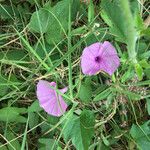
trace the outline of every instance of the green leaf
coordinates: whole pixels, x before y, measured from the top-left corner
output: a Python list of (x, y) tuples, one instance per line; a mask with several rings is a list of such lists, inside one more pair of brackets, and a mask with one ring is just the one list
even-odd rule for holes
[(46, 9), (42, 8), (40, 10), (33, 13), (30, 21), (29, 26), (30, 30), (31, 30), (38, 33), (43, 33), (47, 32), (50, 20), (50, 16), (48, 10), (51, 10), (51, 7), (50, 7)]
[(111, 93), (111, 89), (109, 88), (107, 88), (107, 89), (103, 91), (96, 96), (93, 101), (99, 101), (107, 98)]
[(150, 114), (150, 99), (147, 98), (146, 101), (147, 109), (149, 116)]
[(144, 59), (139, 62), (139, 63), (142, 68), (150, 68), (150, 64), (147, 62), (149, 61), (147, 61)]
[[(15, 140), (9, 144), (8, 145), (8, 150), (15, 150), (13, 149), (20, 150), (21, 149), (19, 141), (17, 139)], [(14, 134), (12, 132), (8, 131), (7, 130), (6, 138), (9, 142), (10, 141), (16, 138)]]
[(133, 124), (131, 128), (130, 133), (134, 140), (136, 141), (137, 147), (141, 149), (142, 150), (149, 150), (150, 144), (150, 127), (149, 125), (150, 121), (145, 122), (143, 125), (140, 126)]
[(101, 6), (102, 8), (103, 13), (101, 13), (106, 15), (104, 16), (107, 16), (107, 18), (111, 20), (111, 24), (110, 21), (106, 21), (106, 17), (102, 17), (104, 20), (110, 27), (110, 32), (114, 35), (116, 36), (116, 40), (121, 41), (119, 42), (126, 43), (127, 45), (128, 53), (130, 60), (134, 63), (136, 63), (137, 62), (136, 57), (137, 52), (136, 51), (136, 47), (137, 33), (135, 29), (135, 22), (132, 20), (134, 19), (131, 13), (129, 1), (127, 0), (102, 0)]
[(88, 21), (90, 24), (93, 20), (94, 18), (94, 14), (95, 10), (94, 12), (94, 6), (93, 1), (90, 1), (88, 8)]
[(136, 28), (139, 33), (139, 35), (141, 31), (146, 29), (146, 28), (143, 21), (142, 17), (139, 12), (135, 14), (135, 24)]
[(125, 82), (129, 80), (134, 77), (135, 74), (134, 69), (134, 68), (131, 64), (130, 67), (129, 65), (127, 69), (121, 78), (121, 82)]
[(110, 29), (111, 33), (115, 35), (117, 40), (123, 42), (127, 42), (127, 39), (125, 29), (126, 27), (124, 23), (125, 22), (124, 20), (124, 16), (122, 12), (122, 8), (119, 5), (119, 1), (117, 0), (112, 1), (108, 0), (102, 0), (101, 6), (103, 10), (101, 15), (103, 19), (110, 27)]
[[(3, 144), (0, 142), (0, 150), (8, 150), (6, 146), (2, 146)], [(2, 147), (1, 146), (2, 146)]]
[(53, 146), (55, 142), (55, 140), (53, 139), (44, 138), (40, 138), (38, 141), (40, 144), (40, 148), (37, 150), (52, 150), (56, 149), (56, 147), (57, 145), (53, 147)]
[(140, 100), (141, 98), (141, 96), (139, 94), (125, 90), (122, 90), (121, 93), (125, 94), (125, 95), (129, 97), (127, 98), (130, 98), (132, 100)]
[(16, 122), (25, 123), (26, 122), (26, 118), (20, 115), (20, 114), (25, 113), (26, 113), (26, 109), (24, 108), (10, 107), (7, 107), (0, 109), (0, 121), (8, 122), (6, 121), (11, 122)]
[[(68, 21), (69, 15), (68, 17), (69, 7), (69, 2), (68, 0), (64, 0), (59, 2), (54, 6), (52, 8), (48, 2), (45, 6), (45, 7), (40, 9), (40, 10), (35, 12), (32, 16), (29, 24), (29, 28), (33, 31), (39, 33), (46, 33), (45, 37), (46, 37), (47, 42), (50, 44), (54, 42), (58, 42), (64, 37), (66, 30), (67, 32), (68, 26)], [(71, 14), (72, 12), (72, 16), (76, 14), (78, 8), (76, 7), (78, 3), (73, 3), (75, 2), (71, 0), (72, 9)]]
[(31, 104), (32, 105), (28, 107), (28, 112), (38, 112), (42, 110), (42, 109), (39, 104), (38, 100), (35, 101)]
[(0, 96), (4, 96), (6, 94), (8, 93), (6, 92), (10, 91), (8, 90), (12, 88), (13, 89), (17, 87), (15, 86), (21, 85), (21, 82), (17, 79), (15, 75), (12, 74), (10, 77), (5, 76), (1, 74), (0, 75)]
[(79, 91), (78, 97), (79, 97), (81, 101), (87, 103), (91, 101), (92, 94), (92, 90), (91, 86), (85, 83), (81, 84)]
[(64, 131), (63, 132), (65, 140), (67, 141), (71, 139), (73, 144), (76, 148), (78, 150), (88, 150), (91, 140), (91, 139), (94, 134), (94, 130), (95, 118), (93, 112), (89, 110), (85, 110), (81, 113), (80, 117), (76, 117), (78, 116), (72, 114), (71, 117), (68, 118), (67, 122), (64, 127)]
[(148, 79), (150, 79), (150, 75), (149, 71), (150, 73), (150, 68), (146, 69), (145, 68), (144, 72)]
[(143, 78), (143, 70), (141, 66), (139, 65), (141, 64), (135, 64), (135, 70), (139, 80), (142, 80)]
[(28, 57), (27, 56), (27, 55), (25, 51), (21, 50), (11, 50), (6, 53), (5, 51), (0, 52), (0, 60), (4, 59), (9, 60), (14, 60), (15, 61), (19, 60), (23, 60)]
[(34, 46), (34, 48), (37, 54), (43, 59), (46, 57), (47, 57), (47, 56), (54, 47), (55, 46), (50, 45), (45, 41), (43, 42), (42, 40), (38, 40), (38, 41)]
[[(37, 125), (38, 125), (39, 120), (39, 116), (35, 113), (34, 112), (30, 112), (28, 113), (29, 117), (29, 128), (31, 129)], [(35, 129), (31, 131), (33, 132), (34, 133), (36, 129)]]
[(15, 6), (13, 4), (12, 6), (8, 5), (0, 5), (0, 18), (4, 20), (9, 20), (7, 19), (12, 20), (13, 20), (14, 14), (17, 15), (18, 15), (18, 12)]
[(59, 118), (54, 116), (48, 115), (47, 116), (47, 122), (52, 125), (54, 125), (58, 123), (59, 122)]

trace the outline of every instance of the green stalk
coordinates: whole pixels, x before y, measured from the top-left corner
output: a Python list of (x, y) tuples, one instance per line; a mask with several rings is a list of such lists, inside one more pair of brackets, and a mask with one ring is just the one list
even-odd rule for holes
[[(73, 97), (73, 91), (72, 86), (73, 88), (72, 83), (72, 71), (71, 56), (71, 52), (68, 56), (68, 60), (69, 74), (69, 83), (70, 95), (72, 99)], [(71, 1), (69, 0), (69, 11), (68, 26), (68, 51), (72, 50), (71, 49)]]
[(137, 53), (135, 49), (136, 49), (137, 34), (135, 28), (132, 14), (131, 13), (129, 2), (128, 0), (120, 0), (120, 7), (121, 7), (123, 12), (126, 25), (127, 29), (126, 27), (127, 31), (126, 29), (127, 40), (127, 44), (128, 54), (131, 61), (135, 64), (137, 63), (136, 57)]

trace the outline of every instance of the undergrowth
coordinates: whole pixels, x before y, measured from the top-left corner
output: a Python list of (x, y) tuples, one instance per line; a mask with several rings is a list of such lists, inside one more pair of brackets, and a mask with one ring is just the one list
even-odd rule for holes
[[(150, 19), (149, 8), (150, 2), (146, 0), (64, 0), (60, 1), (56, 0), (0, 0), (0, 69), (0, 150), (52, 150), (56, 150), (66, 149), (71, 150), (75, 149), (82, 150), (103, 150), (107, 149), (120, 150), (132, 150), (136, 149), (149, 150), (150, 144), (150, 128), (149, 124), (150, 106), (150, 50)], [(80, 58), (84, 48), (96, 42), (103, 42), (110, 41), (116, 49), (120, 59), (120, 65), (116, 72), (111, 76), (103, 72), (101, 72), (93, 76), (86, 76), (81, 72)], [(48, 114), (40, 107), (36, 94), (36, 84), (40, 79), (50, 81), (55, 81), (59, 88), (68, 87), (68, 92), (63, 95), (64, 99), (69, 106), (65, 114), (61, 117), (55, 117)]]

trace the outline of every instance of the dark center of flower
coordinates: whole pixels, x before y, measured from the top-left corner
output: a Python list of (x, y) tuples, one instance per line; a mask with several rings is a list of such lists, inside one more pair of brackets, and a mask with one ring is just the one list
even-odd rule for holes
[(95, 57), (95, 61), (99, 63), (101, 59), (100, 56), (96, 56), (98, 57)]

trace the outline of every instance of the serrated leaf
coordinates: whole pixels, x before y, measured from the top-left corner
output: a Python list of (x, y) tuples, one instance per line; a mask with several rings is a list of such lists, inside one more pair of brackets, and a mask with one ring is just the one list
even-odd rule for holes
[(70, 139), (71, 139), (73, 144), (76, 148), (78, 150), (88, 150), (91, 140), (91, 139), (94, 134), (94, 128), (95, 120), (93, 112), (88, 110), (84, 110), (81, 114), (81, 116), (80, 117), (76, 117), (78, 116), (72, 114), (72, 115), (69, 119), (68, 117), (67, 123), (64, 127), (64, 131), (63, 132), (65, 140), (68, 141)]

